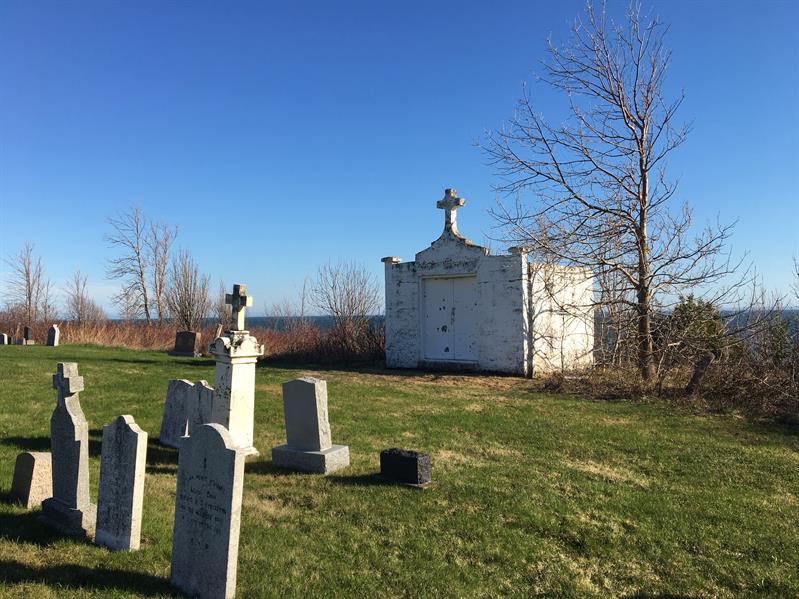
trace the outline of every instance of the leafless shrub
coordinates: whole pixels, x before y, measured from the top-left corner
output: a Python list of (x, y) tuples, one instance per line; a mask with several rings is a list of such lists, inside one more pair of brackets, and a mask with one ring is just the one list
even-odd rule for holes
[(66, 300), (65, 313), (64, 315), (67, 320), (79, 325), (90, 322), (97, 322), (106, 320), (105, 314), (101, 307), (92, 299), (88, 296), (87, 287), (88, 279), (87, 275), (82, 274), (80, 270), (75, 270), (65, 289)]
[(9, 268), (9, 272), (6, 280), (4, 297), (6, 314), (11, 316), (19, 322), (31, 325), (41, 320), (51, 320), (55, 314), (55, 309), (51, 291), (51, 284), (45, 273), (41, 258), (34, 255), (34, 245), (30, 242), (25, 242), (18, 254), (7, 257), (5, 261)]
[(307, 276), (303, 281), (302, 285), (296, 292), (294, 297), (285, 296), (280, 300), (272, 303), (265, 307), (264, 315), (271, 318), (278, 324), (281, 330), (291, 330), (300, 329), (311, 326), (308, 320), (309, 290), (309, 282)]
[(210, 302), (210, 309), (213, 316), (217, 323), (222, 326), (224, 330), (228, 330), (232, 321), (231, 311), (231, 307), (226, 303), (225, 299), (228, 292), (224, 281), (220, 281), (217, 292)]
[(370, 317), (375, 315), (381, 306), (378, 286), (373, 275), (364, 267), (353, 262), (340, 262), (335, 264), (327, 263), (319, 268), (316, 281), (311, 293), (312, 302), (324, 314), (331, 317), (334, 323), (334, 329), (330, 336), (335, 337), (342, 351), (355, 354), (362, 353), (370, 341)]
[(209, 279), (207, 275), (200, 274), (198, 266), (188, 252), (183, 250), (173, 259), (169, 275), (169, 284), (166, 294), (166, 299), (172, 319), (181, 329), (198, 331), (210, 308), (210, 302), (208, 293)]

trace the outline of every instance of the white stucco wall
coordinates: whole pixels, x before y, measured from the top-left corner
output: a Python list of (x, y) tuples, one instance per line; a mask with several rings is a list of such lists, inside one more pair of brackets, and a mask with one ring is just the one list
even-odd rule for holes
[(591, 271), (587, 269), (548, 265), (529, 264), (531, 306), (533, 375), (537, 375), (559, 370), (577, 369), (590, 366), (593, 362), (594, 323), (593, 312), (593, 277)]
[[(402, 262), (396, 257), (385, 258), (386, 363), (389, 368), (407, 368), (449, 366), (471, 366), (481, 370), (526, 375), (543, 373), (555, 369), (588, 366), (592, 361), (593, 335), (593, 312), (590, 307), (593, 296), (593, 282), (588, 270), (557, 267), (543, 268), (529, 264), (525, 251), (514, 251), (509, 255), (491, 256), (486, 248), (472, 244), (458, 233), (454, 213), (464, 202), (448, 189), (445, 198), (437, 206), (446, 210), (444, 232), (428, 248), (416, 254), (414, 261)], [(426, 359), (424, 305), (425, 279), (475, 276), (477, 306), (474, 314), (476, 354), (474, 362)], [(453, 326), (459, 326), (456, 315)]]

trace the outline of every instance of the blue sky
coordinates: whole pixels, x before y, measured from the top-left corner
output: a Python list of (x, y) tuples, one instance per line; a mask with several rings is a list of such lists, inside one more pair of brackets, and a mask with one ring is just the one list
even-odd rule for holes
[[(455, 187), (468, 203), (459, 214), (460, 229), (476, 243), (495, 235), (487, 211), (494, 203), (494, 174), (474, 142), (511, 115), (522, 85), (545, 56), (545, 38), (564, 39), (583, 2), (114, 2), (36, 2), (3, 0), (0, 9), (0, 252), (4, 257), (32, 240), (57, 288), (78, 268), (89, 274), (91, 288), (106, 308), (116, 283), (104, 279), (106, 219), (136, 202), (150, 217), (180, 225), (179, 242), (215, 280), (248, 283), (259, 314), (265, 304), (290, 294), (324, 262), (341, 259), (361, 261), (382, 281), (381, 256), (396, 255), (407, 260), (438, 236), (444, 217), (434, 206), (446, 187)], [(698, 222), (738, 220), (732, 250), (749, 253), (768, 288), (786, 293), (791, 282), (792, 257), (799, 254), (799, 3), (773, 2), (664, 2), (646, 3), (671, 26), (667, 40), (674, 52), (669, 78), (670, 89), (686, 88), (681, 118), (694, 124), (689, 140), (670, 162), (670, 172), (681, 180), (679, 198), (693, 204)], [(538, 106), (545, 115), (562, 112), (562, 101), (542, 92)], [(625, 4), (612, 2), (608, 11), (621, 16)]]

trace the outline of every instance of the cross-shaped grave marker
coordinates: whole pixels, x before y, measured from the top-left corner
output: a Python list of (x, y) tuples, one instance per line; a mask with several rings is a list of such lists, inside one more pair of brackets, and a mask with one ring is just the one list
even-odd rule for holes
[(456, 223), (456, 211), (465, 204), (465, 199), (457, 197), (457, 193), (455, 189), (446, 189), (445, 192), (444, 198), (438, 201), (436, 205), (438, 209), (443, 209), (445, 217), (444, 230), (447, 231), (452, 231), (456, 234), (458, 234)]
[(57, 373), (52, 376), (52, 386), (58, 391), (58, 400), (61, 401), (70, 396), (84, 390), (84, 378), (78, 375), (78, 363), (59, 363), (57, 367)]
[(233, 288), (233, 294), (225, 294), (225, 303), (232, 306), (232, 330), (245, 330), (245, 314), (246, 308), (253, 305), (253, 297), (246, 295), (246, 285), (242, 284), (235, 284)]

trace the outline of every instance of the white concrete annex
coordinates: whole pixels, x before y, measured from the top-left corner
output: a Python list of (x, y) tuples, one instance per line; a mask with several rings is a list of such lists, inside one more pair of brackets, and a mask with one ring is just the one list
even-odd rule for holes
[(416, 254), (414, 262), (403, 262), (397, 257), (385, 257), (386, 359), (389, 368), (437, 368), (493, 371), (531, 376), (554, 370), (584, 367), (592, 363), (593, 337), (593, 279), (589, 270), (531, 263), (524, 248), (511, 248), (511, 254), (492, 256), (487, 248), (473, 244), (458, 232), (456, 220), (457, 210), (466, 203), (451, 188), (437, 205), (445, 214), (444, 231), (429, 247)]

